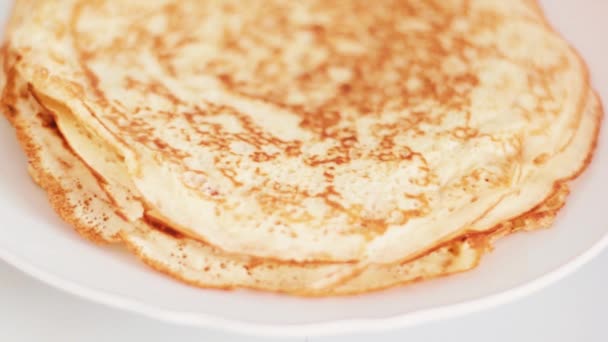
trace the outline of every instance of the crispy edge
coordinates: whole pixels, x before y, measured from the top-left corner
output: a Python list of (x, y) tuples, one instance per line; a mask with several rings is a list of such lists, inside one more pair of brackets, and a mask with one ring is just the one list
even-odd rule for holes
[[(432, 253), (437, 250), (445, 247), (457, 249), (462, 244), (468, 242), (477, 252), (476, 259), (470, 267), (454, 271), (443, 271), (436, 274), (420, 276), (409, 280), (371, 289), (363, 289), (352, 291), (335, 292), (335, 289), (344, 284), (352, 278), (346, 279), (328, 289), (293, 292), (276, 290), (271, 292), (287, 294), (302, 297), (322, 297), (331, 296), (338, 297), (349, 296), (382, 291), (422, 281), (440, 278), (451, 275), (468, 271), (476, 267), (480, 264), (482, 256), (493, 249), (493, 242), (497, 239), (517, 231), (523, 230), (528, 231), (549, 227), (560, 209), (565, 205), (565, 199), (569, 191), (567, 184), (560, 184), (554, 188), (553, 195), (546, 200), (557, 198), (558, 204), (547, 210), (541, 210), (537, 208), (505, 224), (501, 224), (492, 233), (480, 232), (472, 233), (457, 238), (437, 246), (427, 253)], [(229, 291), (241, 289), (260, 290), (260, 288), (235, 286), (212, 286), (196, 281), (190, 280), (156, 260), (148, 258), (144, 255), (139, 247), (130, 243), (125, 238), (125, 244), (128, 249), (147, 265), (157, 271), (180, 281), (193, 287)], [(443, 266), (444, 270), (450, 268), (451, 262)], [(417, 258), (403, 263), (415, 262)], [(299, 265), (292, 261), (292, 265)]]
[(9, 67), (6, 55), (6, 46), (0, 52), (6, 80), (0, 101), (0, 106), (6, 118), (15, 130), (16, 137), (26, 156), (28, 161), (28, 171), (34, 182), (46, 191), (49, 202), (54, 210), (65, 222), (74, 227), (75, 231), (80, 235), (88, 240), (100, 245), (104, 245), (120, 241), (118, 234), (106, 239), (92, 227), (77, 216), (74, 212), (74, 208), (69, 204), (68, 191), (61, 186), (61, 182), (51, 173), (46, 171), (42, 164), (40, 156), (41, 148), (30, 135), (27, 129), (19, 120), (19, 114), (14, 102), (17, 95), (14, 88), (16, 73), (14, 69)]

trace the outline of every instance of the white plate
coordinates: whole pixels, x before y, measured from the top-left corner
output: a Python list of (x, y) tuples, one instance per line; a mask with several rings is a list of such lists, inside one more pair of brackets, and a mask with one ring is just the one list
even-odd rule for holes
[[(29, 274), (53, 286), (97, 302), (179, 324), (204, 326), (262, 335), (306, 335), (337, 334), (344, 332), (387, 330), (487, 308), (513, 300), (536, 291), (568, 274), (595, 256), (608, 244), (606, 214), (608, 207), (608, 139), (602, 138), (592, 165), (575, 185), (567, 206), (552, 229), (539, 232), (517, 234), (499, 242), (495, 251), (486, 257), (479, 268), (468, 273), (380, 293), (356, 297), (331, 299), (303, 299), (245, 291), (227, 292), (191, 288), (152, 271), (123, 251), (97, 247), (79, 237), (52, 212), (42, 191), (33, 184), (26, 172), (26, 161), (8, 124), (0, 119), (0, 154), (2, 158), (0, 169), (0, 258)], [(579, 49), (590, 65), (594, 82), (604, 99), (608, 99), (608, 45), (603, 43), (608, 29), (608, 1), (546, 0), (544, 4), (550, 19)], [(0, 14), (8, 8), (8, 0), (0, 3)], [(608, 134), (605, 120), (602, 135)]]

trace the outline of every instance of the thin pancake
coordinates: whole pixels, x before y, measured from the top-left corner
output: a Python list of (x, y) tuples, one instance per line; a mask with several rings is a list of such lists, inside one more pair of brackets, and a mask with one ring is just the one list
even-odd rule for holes
[(233, 253), (299, 261), (362, 261), (335, 274), (337, 279), (352, 276), (372, 264), (409, 260), (470, 230), (483, 232), (531, 210), (549, 196), (557, 183), (580, 170), (590, 153), (597, 128), (598, 115), (584, 105), (594, 106), (584, 64), (560, 37), (550, 29), (529, 1), (381, 1), (371, 8), (358, 2), (307, 1), (303, 2), (219, 2), (182, 1), (178, 7), (163, 1), (85, 2), (63, 0), (52, 4), (19, 0), (10, 28), (10, 53), (17, 56), (16, 66), (45, 106), (52, 109), (61, 132), (77, 154), (102, 178), (122, 214), (134, 221), (149, 215), (188, 235)]

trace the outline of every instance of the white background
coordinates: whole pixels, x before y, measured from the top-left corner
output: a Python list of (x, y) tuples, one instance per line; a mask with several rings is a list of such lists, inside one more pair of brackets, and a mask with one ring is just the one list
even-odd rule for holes
[[(310, 338), (309, 341), (455, 341), (465, 340), (469, 342), (485, 341), (607, 341), (608, 315), (605, 311), (608, 306), (608, 252), (604, 252), (601, 256), (564, 280), (527, 298), (490, 310), (458, 318), (432, 323), (379, 335), (363, 335), (334, 338)], [(266, 340), (227, 334), (222, 332), (175, 326), (115, 310), (77, 298), (48, 287), (24, 275), (0, 261), (0, 341), (138, 341), (143, 340), (147, 342), (177, 340), (182, 341), (258, 341)], [(548, 12), (551, 21), (558, 27), (569, 27), (564, 33), (568, 38), (574, 30), (578, 30), (574, 43), (585, 56), (592, 56), (608, 48), (608, 18), (608, 0), (545, 0), (552, 3), (555, 12)], [(591, 67), (605, 67), (608, 61), (590, 60)], [(9, 1), (0, 0), (0, 14), (7, 15), (1, 10), (8, 7)], [(2, 228), (10, 227), (10, 222), (0, 222)], [(596, 84), (596, 87), (607, 87), (608, 84)], [(305, 341), (303, 337), (294, 341)]]

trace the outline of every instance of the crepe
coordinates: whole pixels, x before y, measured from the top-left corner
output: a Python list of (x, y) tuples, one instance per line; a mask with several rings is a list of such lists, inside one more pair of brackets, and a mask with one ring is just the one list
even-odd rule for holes
[[(71, 151), (60, 135), (50, 114), (40, 107), (23, 84), (21, 89), (5, 89), (2, 102), (29, 159), (30, 174), (39, 185), (48, 192), (51, 203), (63, 219), (74, 226), (79, 233), (96, 242), (117, 242), (118, 235), (144, 262), (161, 271), (196, 286), (228, 289), (244, 287), (311, 296), (352, 294), (382, 289), (406, 283), (464, 271), (477, 265), (482, 254), (490, 248), (492, 239), (515, 230), (544, 228), (550, 225), (556, 213), (563, 204), (568, 191), (564, 184), (541, 206), (518, 219), (500, 226), (489, 235), (480, 234), (462, 237), (440, 247), (421, 258), (405, 263), (370, 267), (359, 275), (333, 288), (317, 289), (309, 286), (332, 269), (332, 265), (293, 265), (229, 255), (187, 237), (177, 236), (142, 222), (136, 225), (128, 222), (117, 215), (110, 200), (102, 190), (95, 175)], [(20, 81), (14, 78), (10, 82), (16, 85)]]
[[(534, 1), (381, 1), (371, 7), (360, 1), (92, 1), (63, 0), (50, 2), (18, 0), (11, 18), (4, 55), (7, 78), (3, 97), (10, 117), (26, 117), (16, 125), (25, 142), (45, 139), (44, 147), (47, 166), (32, 167), (32, 174), (51, 195), (55, 208), (81, 232), (99, 241), (122, 241), (150, 265), (188, 282), (207, 287), (246, 287), (305, 295), (326, 295), (364, 292), (473, 268), (494, 238), (515, 230), (548, 225), (563, 202), (569, 181), (590, 161), (602, 112), (590, 86), (585, 65), (575, 52), (549, 27)], [(78, 161), (77, 173), (59, 161), (68, 158)], [(48, 128), (36, 123), (34, 114), (41, 113)]]
[[(583, 146), (567, 156), (563, 153), (576, 133), (589, 88), (584, 64), (562, 39), (550, 30), (541, 17), (525, 0), (501, 5), (497, 1), (381, 2), (365, 9), (362, 2), (282, 1), (213, 2), (121, 1), (63, 1), (47, 2), (18, 1), (9, 30), (9, 51), (19, 57), (16, 67), (33, 88), (40, 101), (55, 114), (59, 128), (76, 153), (104, 179), (108, 192), (131, 221), (150, 216), (181, 232), (229, 252), (283, 260), (388, 263), (408, 259), (471, 228), (481, 232), (531, 209), (548, 196), (554, 183), (578, 170), (589, 151)], [(592, 145), (594, 127), (583, 133)]]

